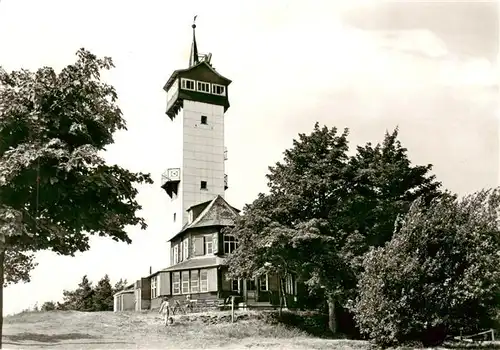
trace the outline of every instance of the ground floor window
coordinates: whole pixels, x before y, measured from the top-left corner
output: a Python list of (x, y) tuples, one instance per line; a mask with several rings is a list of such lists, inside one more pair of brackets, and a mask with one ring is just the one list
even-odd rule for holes
[(268, 291), (269, 289), (269, 283), (268, 276), (266, 273), (266, 275), (259, 277), (259, 287), (260, 291)]
[(200, 270), (200, 292), (208, 292), (208, 270)]
[(198, 270), (192, 270), (191, 273), (191, 293), (198, 293), (199, 291), (199, 274)]
[(155, 276), (151, 278), (151, 299), (153, 299), (157, 297), (157, 276)]
[(180, 294), (180, 272), (173, 272), (172, 277), (172, 294), (177, 295), (175, 294)]
[(231, 282), (231, 290), (237, 292), (238, 292), (240, 288), (239, 287), (239, 280), (237, 279), (232, 279)]
[(182, 271), (182, 294), (189, 294), (189, 271)]

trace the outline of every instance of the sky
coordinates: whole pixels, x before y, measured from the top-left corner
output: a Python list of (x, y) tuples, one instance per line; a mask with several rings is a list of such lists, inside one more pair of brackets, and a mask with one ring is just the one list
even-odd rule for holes
[(68, 258), (49, 252), (37, 253), (38, 266), (32, 273), (31, 283), (10, 286), (5, 290), (4, 314), (11, 314), (47, 300), (61, 300), (63, 289), (75, 289), (84, 274), (95, 282), (108, 273), (113, 283), (122, 277), (132, 281), (168, 266), (167, 238), (173, 234), (169, 229), (168, 195), (160, 188), (160, 177), (177, 151), (169, 145), (177, 136), (169, 131), (169, 118), (165, 115), (166, 95), (162, 88), (174, 69), (187, 68), (192, 34), (191, 27), (193, 16), (197, 15), (197, 39), (199, 52), (213, 54), (212, 63), (219, 72), (233, 81), (229, 88), (231, 106), (226, 114), (225, 141), (228, 151), (226, 166), (229, 182), (226, 198), (233, 206), (240, 208), (254, 200), (259, 192), (266, 192), (268, 167), (281, 159), (284, 150), (291, 147), (298, 133), (310, 133), (316, 121), (329, 127), (350, 128), (350, 146), (381, 141), (385, 131), (399, 127), (401, 140), (414, 164), (434, 164), (433, 172), (445, 187), (461, 195), (499, 184), (498, 105), (498, 4), (494, 2), (412, 2), (385, 2), (373, 0), (249, 1), (214, 0), (210, 1), (118, 0), (0, 0), (0, 65), (8, 70), (29, 69), (50, 66), (58, 70), (76, 60), (75, 53), (81, 46), (100, 56), (112, 56), (116, 67), (103, 77), (117, 88), (119, 103), (129, 130), (115, 134), (115, 142), (104, 155), (107, 161), (133, 170), (151, 173), (156, 184), (141, 187), (138, 200), (144, 209), (140, 212), (149, 225), (146, 232), (134, 227), (129, 230), (132, 245), (94, 237), (89, 251)]

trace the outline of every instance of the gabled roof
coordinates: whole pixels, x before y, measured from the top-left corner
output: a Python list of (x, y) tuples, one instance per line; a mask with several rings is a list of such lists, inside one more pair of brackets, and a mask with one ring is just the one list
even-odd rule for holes
[(224, 80), (226, 80), (228, 85), (232, 82), (231, 80), (223, 76), (219, 73), (207, 62), (203, 60), (197, 64), (196, 64), (191, 67), (185, 69), (175, 70), (170, 77), (165, 85), (163, 89), (166, 91), (168, 90), (180, 73), (184, 73), (197, 68), (203, 65), (207, 67), (214, 73)]
[[(184, 226), (179, 233), (172, 237), (169, 241), (175, 239), (178, 235), (191, 229), (207, 227), (220, 226), (234, 226), (235, 220), (239, 215), (239, 210), (231, 206), (218, 194), (213, 200), (208, 203), (205, 208), (194, 221), (185, 225)], [(197, 206), (206, 204), (206, 202), (195, 205)], [(191, 206), (190, 209), (191, 209), (196, 206)]]
[(208, 205), (192, 223), (188, 224), (184, 230), (195, 228), (213, 226), (230, 226), (234, 225), (235, 219), (238, 217), (239, 213), (236, 209), (231, 206), (219, 195), (211, 201)]
[[(187, 211), (189, 211), (193, 209), (198, 207), (202, 207), (206, 208), (213, 200), (210, 200), (208, 201), (193, 205), (186, 210)], [(230, 207), (239, 213), (240, 211), (240, 210), (236, 208), (231, 206), (226, 202)]]

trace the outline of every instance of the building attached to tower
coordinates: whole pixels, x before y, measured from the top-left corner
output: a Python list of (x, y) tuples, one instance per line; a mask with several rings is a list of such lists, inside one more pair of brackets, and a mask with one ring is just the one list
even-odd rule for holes
[[(168, 297), (172, 300), (200, 304), (218, 305), (227, 301), (230, 295), (237, 295), (247, 304), (257, 303), (270, 305), (279, 303), (278, 297), (279, 283), (277, 276), (264, 276), (250, 280), (233, 280), (226, 278), (228, 268), (225, 264), (225, 258), (237, 248), (237, 240), (232, 236), (224, 232), (224, 228), (233, 226), (240, 211), (228, 204), (223, 197), (228, 186), (228, 177), (225, 171), (226, 150), (224, 142), (224, 115), (230, 106), (228, 94), (231, 81), (213, 68), (210, 55), (199, 55), (195, 35), (195, 27), (193, 23), (193, 40), (188, 68), (174, 71), (164, 86), (166, 93), (166, 113), (171, 121), (170, 125), (177, 137), (173, 147), (177, 152), (170, 157), (167, 171), (163, 174), (161, 186), (170, 198), (170, 210), (167, 215), (173, 224), (173, 231), (170, 237), (170, 266), (136, 282), (128, 290), (134, 290), (136, 310), (159, 308), (162, 297)], [(286, 294), (293, 296), (298, 286), (291, 278), (285, 285)], [(123, 293), (114, 297), (123, 297)]]

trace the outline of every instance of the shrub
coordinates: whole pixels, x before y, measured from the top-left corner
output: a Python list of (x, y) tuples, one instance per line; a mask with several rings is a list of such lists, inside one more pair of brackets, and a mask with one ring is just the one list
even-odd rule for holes
[(387, 246), (369, 251), (364, 261), (364, 270), (359, 282), (359, 296), (353, 310), (360, 329), (377, 343), (384, 346), (395, 345), (411, 341), (420, 341), (425, 346), (437, 345), (443, 342), (447, 334), (474, 332), (491, 326), (500, 294), (500, 237), (498, 215), (500, 191), (495, 190), (480, 192), (458, 201), (451, 196), (432, 201), (427, 210), (421, 200), (416, 201), (402, 222), (401, 226)]
[(52, 301), (47, 301), (49, 302), (44, 302), (41, 307), (41, 311), (52, 311), (56, 309), (56, 304)]

